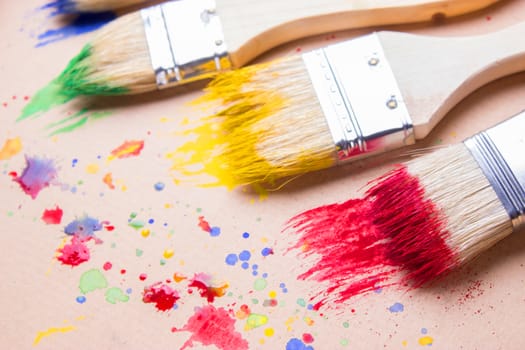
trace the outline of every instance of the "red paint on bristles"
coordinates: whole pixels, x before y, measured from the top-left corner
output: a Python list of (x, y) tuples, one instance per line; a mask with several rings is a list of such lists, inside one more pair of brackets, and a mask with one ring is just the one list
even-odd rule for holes
[(425, 189), (417, 177), (410, 175), (405, 166), (399, 166), (383, 177), (377, 180), (367, 192), (367, 196), (371, 202), (371, 206), (374, 224), (388, 239), (386, 252), (388, 260), (406, 272), (404, 279), (414, 287), (419, 287), (449, 272), (452, 266), (459, 264), (456, 254), (451, 249), (447, 243), (450, 233), (446, 228), (447, 219), (443, 212), (437, 207), (435, 203), (425, 197)]
[(434, 202), (425, 198), (425, 190), (418, 178), (410, 174), (404, 165), (399, 165), (395, 169), (370, 183), (364, 197), (359, 199), (351, 199), (343, 203), (326, 205), (306, 211), (290, 219), (284, 231), (292, 231), (299, 235), (298, 239), (291, 249), (301, 249), (304, 257), (315, 256), (318, 262), (297, 277), (326, 283), (326, 287), (312, 298), (321, 300), (314, 305), (317, 309), (329, 301), (343, 302), (353, 297), (382, 287), (407, 285), (411, 288), (419, 287), (447, 273), (458, 259), (445, 241), (450, 234), (446, 229), (446, 219)]

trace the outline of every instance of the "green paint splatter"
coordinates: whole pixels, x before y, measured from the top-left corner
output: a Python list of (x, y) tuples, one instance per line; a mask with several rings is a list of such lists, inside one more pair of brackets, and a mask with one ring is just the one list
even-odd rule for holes
[(341, 339), (340, 341), (340, 345), (343, 346), (347, 346), (349, 343), (348, 339)]
[(104, 275), (97, 269), (92, 269), (83, 273), (80, 278), (79, 287), (80, 291), (84, 294), (100, 289), (106, 288), (108, 285), (107, 281)]
[(162, 259), (160, 261), (160, 265), (163, 266), (166, 264), (166, 260)]
[(131, 213), (130, 214), (130, 218), (133, 219), (137, 217), (137, 213), (133, 212)]
[(14, 212), (10, 211), (8, 211), (7, 214), (8, 217), (13, 217), (14, 216)]
[(144, 227), (145, 225), (146, 224), (142, 221), (140, 220), (134, 220), (130, 222), (129, 221), (128, 225), (133, 228), (136, 229), (140, 229)]
[(254, 289), (258, 291), (261, 291), (265, 289), (267, 285), (267, 283), (266, 279), (262, 278), (259, 278), (254, 281)]
[(268, 321), (268, 317), (265, 315), (257, 314), (253, 313), (248, 316), (246, 323), (245, 329), (249, 330), (252, 329), (259, 327), (266, 324)]
[(259, 300), (254, 298), (253, 300), (252, 298), (252, 303), (254, 304), (258, 304), (259, 302)]
[(297, 304), (302, 307), (305, 307), (306, 305), (306, 301), (302, 298), (298, 298), (297, 300)]
[(113, 287), (108, 289), (105, 294), (106, 301), (110, 303), (115, 304), (118, 302), (126, 302), (129, 300), (129, 296), (124, 293), (121, 289), (117, 287)]
[(349, 322), (343, 322), (343, 327), (345, 328), (349, 328)]
[(139, 257), (143, 255), (143, 250), (137, 248), (135, 252), (136, 256)]

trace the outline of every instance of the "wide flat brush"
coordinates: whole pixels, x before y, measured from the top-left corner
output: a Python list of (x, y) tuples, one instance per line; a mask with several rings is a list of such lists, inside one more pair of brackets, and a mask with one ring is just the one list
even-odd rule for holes
[(332, 297), (329, 292), (336, 292), (335, 300), (343, 301), (355, 295), (388, 285), (407, 285), (411, 288), (425, 285), (464, 265), (513, 232), (525, 227), (525, 158), (522, 153), (525, 148), (525, 111), (458, 144), (445, 147), (398, 165), (386, 174), (370, 182), (363, 198), (350, 200), (344, 203), (327, 205), (301, 213), (290, 220), (287, 228), (299, 236), (294, 248), (303, 248), (303, 254), (316, 256), (318, 260), (299, 277), (327, 282), (328, 286), (318, 301), (322, 304)]
[(365, 1), (327, 0), (294, 1), (268, 0), (263, 2), (252, 0), (181, 0), (168, 2), (125, 15), (102, 28), (99, 32), (68, 65), (57, 81), (69, 95), (97, 95), (134, 94), (182, 84), (211, 77), (222, 71), (243, 66), (264, 52), (283, 43), (309, 36), (346, 29), (380, 25), (410, 23), (428, 21), (437, 16), (454, 16), (477, 10), (498, 2), (498, 0), (386, 0)]
[(212, 104), (214, 113), (202, 120), (198, 126), (187, 132), (197, 134), (197, 138), (183, 145), (172, 154), (175, 169), (185, 175), (205, 174), (218, 178), (214, 185), (234, 186), (258, 183), (272, 183), (279, 178), (295, 176), (380, 153), (410, 144), (425, 137), (452, 107), (478, 88), (501, 77), (525, 70), (525, 41), (518, 39), (525, 35), (525, 22), (497, 32), (469, 37), (437, 37), (385, 31), (368, 35), (288, 58), (251, 66), (223, 74), (212, 81), (198, 102)]

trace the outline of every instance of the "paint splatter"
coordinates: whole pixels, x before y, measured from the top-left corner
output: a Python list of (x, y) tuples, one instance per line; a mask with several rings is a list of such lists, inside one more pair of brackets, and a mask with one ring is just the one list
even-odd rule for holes
[(115, 185), (113, 184), (113, 180), (112, 173), (107, 173), (103, 178), (103, 182), (107, 185), (109, 189), (113, 190), (115, 189)]
[(396, 302), (387, 309), (392, 313), (396, 313), (403, 312), (404, 310), (404, 305), (402, 303)]
[(252, 329), (260, 327), (266, 324), (267, 324), (268, 320), (269, 320), (268, 316), (260, 314), (252, 313), (248, 316), (244, 329), (247, 330), (252, 330)]
[(106, 301), (110, 303), (115, 304), (118, 302), (126, 302), (130, 299), (129, 296), (124, 293), (120, 288), (116, 287), (108, 288), (105, 294)]
[(89, 249), (86, 245), (84, 240), (74, 235), (71, 242), (67, 244), (63, 247), (58, 249), (58, 254), (57, 258), (62, 264), (72, 266), (72, 267), (77, 266), (89, 260), (90, 258), (90, 253)]
[(42, 339), (58, 333), (65, 333), (70, 332), (76, 329), (74, 326), (70, 325), (66, 326), (60, 327), (51, 327), (44, 331), (39, 331), (36, 336), (33, 342), (33, 346), (35, 346), (39, 344), (42, 340)]
[(191, 337), (185, 342), (181, 348), (183, 350), (194, 346), (194, 342), (198, 342), (205, 346), (210, 345), (215, 345), (218, 349), (225, 350), (235, 349), (238, 350), (244, 350), (249, 348), (248, 342), (244, 339), (240, 333), (235, 330), (235, 321), (224, 308), (216, 308), (212, 305), (208, 305), (201, 308), (196, 308), (194, 315), (189, 318), (185, 326), (180, 329), (173, 328), (173, 332), (187, 331), (192, 333)]
[(55, 182), (58, 176), (55, 162), (51, 159), (43, 157), (31, 157), (26, 155), (25, 159), (26, 161), (26, 165), (20, 177), (14, 175), (13, 181), (17, 182), (25, 193), (29, 195), (34, 199), (38, 196), (39, 192), (44, 188), (49, 186)]
[[(98, 29), (116, 18), (116, 14), (113, 12), (101, 12), (97, 13), (83, 13), (72, 17), (66, 18), (67, 22), (60, 27), (48, 30), (42, 33), (37, 36), (38, 42), (35, 47), (40, 47), (62, 40), (87, 33)], [(63, 1), (55, 1), (41, 7), (41, 10), (52, 9), (55, 11), (51, 14), (51, 17), (58, 15), (64, 14), (68, 8)]]
[(20, 137), (18, 137), (11, 139), (7, 139), (4, 144), (0, 150), (0, 160), (7, 160), (11, 158), (22, 150), (22, 143)]
[(63, 210), (60, 207), (56, 206), (55, 209), (45, 209), (43, 213), (41, 218), (45, 223), (49, 225), (54, 224), (60, 224), (62, 219), (63, 214)]
[(102, 230), (105, 224), (109, 224), (109, 222), (100, 220), (89, 216), (85, 214), (84, 216), (71, 222), (65, 227), (64, 231), (67, 235), (80, 237), (83, 240), (90, 239), (94, 239), (96, 243), (103, 243), (95, 234), (95, 232)]
[(433, 343), (433, 338), (429, 336), (424, 336), (420, 338), (419, 337), (418, 344), (422, 346), (431, 346)]
[(313, 350), (315, 349), (311, 346), (307, 345), (301, 340), (297, 338), (293, 338), (289, 340), (286, 345), (286, 350)]
[(203, 231), (207, 232), (213, 237), (219, 236), (221, 232), (220, 228), (215, 226), (210, 226), (209, 222), (202, 216), (200, 216), (198, 217), (199, 221), (199, 226)]
[(221, 283), (217, 286), (214, 286), (210, 276), (206, 274), (202, 273), (197, 273), (194, 277), (189, 283), (189, 288), (198, 288), (200, 295), (204, 298), (206, 298), (209, 303), (212, 303), (216, 297), (220, 297), (224, 296), (229, 285), (226, 283)]
[(140, 154), (144, 147), (144, 140), (139, 140), (137, 141), (127, 141), (118, 147), (111, 151), (110, 155), (108, 158), (109, 162), (115, 159), (121, 159), (140, 155)]
[(178, 299), (180, 299), (179, 293), (168, 285), (161, 282), (154, 283), (156, 284), (145, 287), (143, 293), (143, 297), (142, 299), (144, 303), (153, 303), (159, 311), (165, 311), (173, 309)]
[(79, 290), (84, 294), (95, 291), (94, 290), (107, 288), (108, 283), (105, 277), (100, 270), (96, 269), (90, 269), (82, 274), (80, 278), (79, 285)]

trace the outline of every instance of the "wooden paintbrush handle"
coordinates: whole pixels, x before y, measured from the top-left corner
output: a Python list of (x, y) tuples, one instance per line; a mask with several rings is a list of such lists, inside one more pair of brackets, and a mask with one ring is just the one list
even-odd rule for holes
[(437, 15), (451, 17), (481, 9), (501, 0), (306, 0), (217, 0), (217, 10), (222, 22), (225, 38), (235, 67), (241, 67), (262, 53), (283, 43), (313, 35), (349, 29), (382, 25), (386, 25), (421, 22), (430, 20)]
[(414, 124), (416, 140), (424, 138), (453, 107), (467, 96), (485, 84), (515, 73), (525, 71), (525, 23), (520, 23), (502, 30), (488, 34), (468, 37), (456, 37), (450, 38), (423, 36), (391, 32), (380, 32), (379, 36), (387, 58), (391, 66)]

